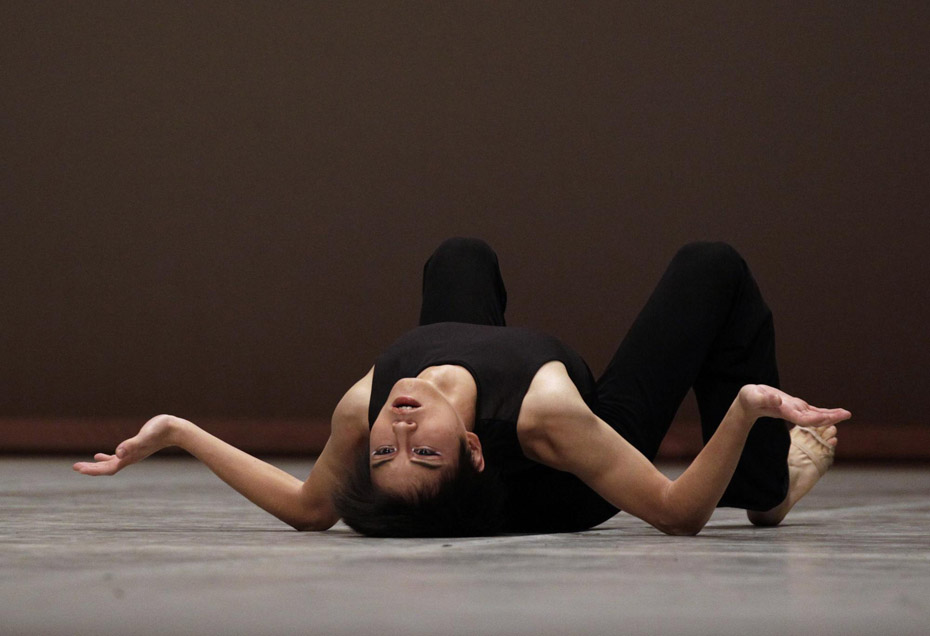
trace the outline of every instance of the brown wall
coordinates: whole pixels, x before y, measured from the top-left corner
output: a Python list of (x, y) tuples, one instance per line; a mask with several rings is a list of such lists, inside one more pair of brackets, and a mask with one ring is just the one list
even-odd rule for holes
[(926, 345), (930, 176), (930, 10), (924, 2), (656, 3), (334, 3), (192, 2), (3, 3), (0, 13), (2, 188), (0, 236), (0, 418), (142, 417), (165, 411), (191, 417), (324, 418), (347, 386), (367, 370), (377, 352), (416, 320), (420, 268), (433, 245), (450, 234), (482, 235), (498, 249), (510, 293), (509, 321), (547, 329), (574, 345), (599, 372), (678, 245), (693, 239), (729, 240), (747, 257), (776, 315), (784, 387), (820, 404), (848, 406), (860, 423), (922, 426), (930, 351)]

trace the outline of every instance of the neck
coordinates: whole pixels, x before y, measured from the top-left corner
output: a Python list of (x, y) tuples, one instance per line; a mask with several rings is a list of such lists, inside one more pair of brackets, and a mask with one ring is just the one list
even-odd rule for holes
[(473, 431), (476, 411), (477, 389), (474, 379), (465, 368), (455, 365), (443, 365), (425, 368), (417, 377), (433, 384), (448, 400), (464, 423), (467, 431)]

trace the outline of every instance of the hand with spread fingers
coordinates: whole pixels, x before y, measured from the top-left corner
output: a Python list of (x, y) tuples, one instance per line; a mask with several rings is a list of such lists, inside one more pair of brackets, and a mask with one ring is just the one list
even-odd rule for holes
[(790, 395), (769, 385), (745, 385), (739, 392), (737, 400), (747, 413), (759, 417), (768, 417), (781, 418), (799, 426), (819, 428), (832, 425), (850, 418), (852, 413), (839, 407), (830, 409), (812, 406), (802, 399)]
[(740, 391), (736, 400), (745, 411), (755, 417), (770, 417), (781, 418), (795, 425), (790, 432), (791, 442), (787, 459), (788, 471), (788, 490), (786, 498), (776, 507), (766, 511), (747, 510), (747, 516), (753, 524), (761, 526), (774, 526), (779, 524), (793, 507), (808, 493), (832, 465), (838, 440), (836, 424), (851, 417), (851, 412), (841, 408), (829, 409), (811, 406), (805, 401), (768, 385), (745, 385)]
[(113, 475), (129, 465), (139, 462), (154, 453), (167, 447), (174, 445), (173, 436), (177, 428), (178, 423), (184, 421), (169, 415), (160, 415), (151, 419), (143, 425), (138, 434), (131, 438), (124, 441), (118, 445), (114, 454), (98, 453), (94, 456), (94, 462), (78, 462), (73, 465), (74, 470), (83, 474), (92, 476)]

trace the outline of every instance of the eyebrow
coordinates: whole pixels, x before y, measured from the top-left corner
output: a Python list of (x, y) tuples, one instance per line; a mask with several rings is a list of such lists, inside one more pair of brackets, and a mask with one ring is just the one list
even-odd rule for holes
[[(443, 464), (432, 463), (414, 459), (410, 459), (411, 463), (427, 468), (431, 470), (440, 470), (443, 466)], [(386, 464), (394, 459), (393, 457), (390, 458), (371, 465), (371, 469), (375, 469)]]

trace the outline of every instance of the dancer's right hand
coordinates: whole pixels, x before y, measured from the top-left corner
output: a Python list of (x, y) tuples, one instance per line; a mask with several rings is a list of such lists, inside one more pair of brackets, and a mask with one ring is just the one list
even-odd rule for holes
[(124, 441), (118, 445), (114, 454), (98, 453), (94, 456), (94, 462), (78, 462), (73, 465), (73, 470), (83, 474), (95, 476), (104, 475), (112, 475), (130, 465), (138, 462), (161, 449), (174, 445), (175, 434), (180, 426), (188, 422), (170, 415), (159, 415), (146, 422), (137, 435)]

